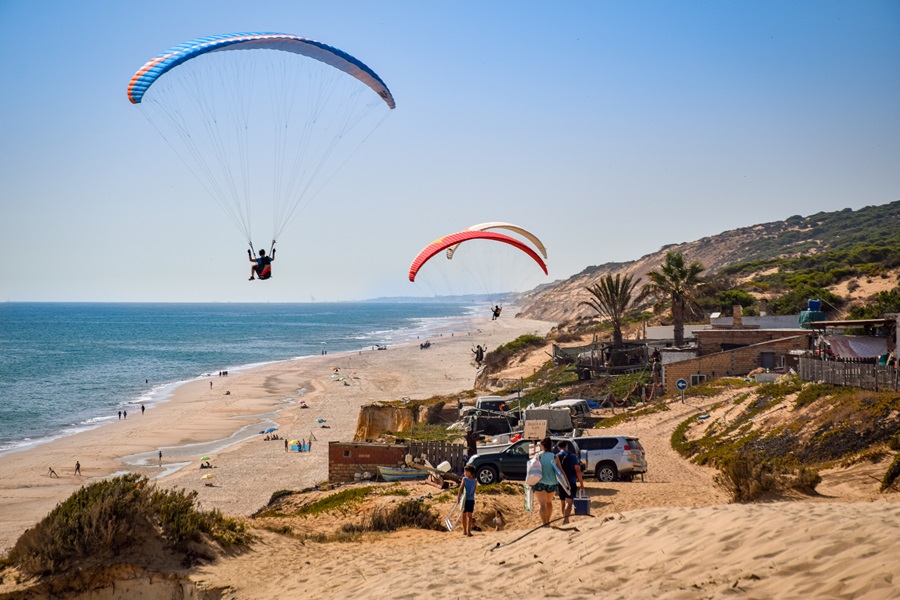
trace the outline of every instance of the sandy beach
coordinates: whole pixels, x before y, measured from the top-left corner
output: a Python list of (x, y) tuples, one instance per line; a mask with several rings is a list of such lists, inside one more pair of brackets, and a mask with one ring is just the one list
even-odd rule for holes
[[(713, 481), (715, 470), (686, 462), (670, 446), (671, 431), (686, 417), (734, 400), (735, 389), (712, 397), (668, 402), (668, 409), (625, 424), (613, 432), (639, 435), (648, 455), (650, 470), (641, 482), (586, 483), (593, 517), (579, 517), (569, 526), (535, 530), (540, 518), (521, 509), (521, 495), (478, 499), (475, 520), (485, 526), (493, 509), (503, 507), (510, 523), (505, 531), (482, 530), (469, 539), (455, 533), (413, 530), (374, 535), (356, 543), (310, 542), (304, 534), (337, 531), (344, 516), (320, 515), (292, 522), (294, 536), (255, 528), (258, 539), (249, 550), (228, 554), (183, 574), (198, 588), (217, 598), (270, 598), (293, 592), (307, 598), (403, 598), (466, 597), (480, 593), (527, 598), (589, 598), (594, 597), (653, 598), (897, 598), (894, 580), (900, 546), (900, 494), (880, 494), (876, 480), (886, 464), (865, 462), (824, 472), (817, 496), (782, 497), (751, 505), (728, 504), (727, 496)], [(202, 507), (247, 517), (266, 504), (274, 490), (306, 488), (327, 478), (327, 441), (352, 439), (360, 406), (376, 400), (419, 399), (471, 389), (475, 374), (470, 347), (482, 343), (491, 349), (524, 333), (546, 333), (549, 323), (512, 319), (474, 321), (468, 331), (447, 331), (430, 339), (432, 346), (424, 351), (416, 344), (274, 363), (231, 375), (189, 382), (177, 388), (172, 397), (141, 415), (139, 409), (126, 420), (0, 458), (0, 543), (8, 549), (17, 536), (80, 485), (126, 470), (145, 474), (161, 485), (196, 490)], [(283, 441), (266, 441), (259, 434), (237, 441), (268, 426), (277, 426), (281, 437), (314, 439), (311, 453), (285, 453)], [(149, 598), (170, 598), (169, 591), (136, 580), (129, 584)], [(529, 374), (546, 356), (536, 352), (531, 361), (514, 366), (515, 377)], [(410, 484), (411, 496), (432, 496), (438, 492), (424, 484)], [(213, 471), (199, 470), (200, 455), (212, 455)], [(82, 464), (82, 477), (73, 474), (76, 459)], [(48, 466), (53, 466), (61, 478), (47, 477)], [(200, 476), (214, 473), (211, 487)]]
[[(159, 484), (198, 490), (203, 508), (217, 508), (228, 514), (247, 516), (266, 503), (274, 490), (302, 488), (327, 479), (327, 441), (352, 439), (360, 406), (377, 400), (420, 399), (472, 389), (476, 372), (470, 349), (478, 343), (492, 349), (525, 333), (545, 334), (551, 323), (510, 318), (493, 321), (488, 317), (472, 319), (464, 329), (442, 331), (429, 338), (433, 345), (421, 351), (417, 342), (375, 350), (319, 356), (268, 364), (224, 377), (193, 380), (177, 387), (169, 400), (154, 405), (142, 415), (138, 406), (123, 420), (29, 449), (0, 456), (0, 552), (8, 551), (19, 535), (80, 486), (111, 474), (132, 471), (157, 479)], [(233, 442), (270, 426), (278, 426), (281, 438), (314, 439), (311, 453), (285, 453), (283, 443), (265, 441), (259, 434), (239, 443)], [(200, 456), (212, 455), (216, 470), (199, 471)], [(215, 485), (209, 488), (199, 478), (207, 472), (215, 475)], [(74, 474), (76, 460), (81, 464), (81, 477)], [(343, 380), (331, 378), (337, 366)], [(48, 475), (51, 466), (60, 478)], [(161, 468), (157, 456), (161, 449), (163, 454)], [(298, 407), (302, 398), (308, 409)]]

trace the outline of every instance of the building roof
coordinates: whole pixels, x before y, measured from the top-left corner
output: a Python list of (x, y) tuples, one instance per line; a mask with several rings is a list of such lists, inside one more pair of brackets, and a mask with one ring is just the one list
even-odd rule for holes
[(846, 328), (872, 326), (885, 326), (893, 322), (893, 320), (881, 318), (883, 319), (864, 319), (854, 320), (832, 321), (819, 321), (809, 322), (808, 324), (810, 328), (815, 329), (835, 327), (842, 327)]

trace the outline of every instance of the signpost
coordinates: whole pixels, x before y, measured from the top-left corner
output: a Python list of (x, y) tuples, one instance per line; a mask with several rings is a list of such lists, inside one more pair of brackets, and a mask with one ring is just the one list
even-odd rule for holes
[(676, 387), (681, 393), (681, 402), (684, 403), (684, 391), (688, 386), (688, 382), (684, 379), (678, 379), (676, 383)]
[(547, 424), (547, 420), (530, 420), (525, 423), (523, 435), (524, 439), (533, 441), (536, 440), (541, 440), (546, 436)]

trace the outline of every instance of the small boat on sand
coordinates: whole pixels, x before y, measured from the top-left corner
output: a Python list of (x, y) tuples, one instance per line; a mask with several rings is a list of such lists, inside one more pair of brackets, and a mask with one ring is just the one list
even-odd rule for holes
[(392, 467), (378, 466), (378, 470), (382, 478), (386, 481), (390, 482), (416, 480), (426, 479), (429, 471), (403, 467)]

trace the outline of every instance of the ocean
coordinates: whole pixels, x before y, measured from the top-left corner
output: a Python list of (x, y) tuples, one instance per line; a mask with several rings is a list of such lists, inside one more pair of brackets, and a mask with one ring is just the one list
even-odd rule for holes
[(472, 308), (463, 304), (359, 302), (353, 303), (263, 304), (206, 304), (0, 303), (0, 455), (118, 420), (118, 411), (138, 412), (142, 403), (148, 406), (165, 399), (177, 384), (226, 370), (234, 373), (246, 367), (287, 359), (364, 349), (427, 337), (447, 328), (461, 329), (472, 314)]

